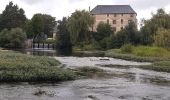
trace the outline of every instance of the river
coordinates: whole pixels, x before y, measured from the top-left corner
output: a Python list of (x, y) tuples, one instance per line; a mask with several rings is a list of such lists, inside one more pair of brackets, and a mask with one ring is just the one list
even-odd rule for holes
[[(60, 83), (10, 83), (12, 84), (2, 83), (0, 85), (0, 100), (170, 100), (170, 73), (163, 72), (159, 72), (147, 70), (131, 67), (123, 67), (109, 68), (101, 66), (103, 65), (108, 65), (112, 64), (119, 65), (130, 65), (128, 66), (135, 65), (135, 66), (142, 65), (147, 65), (151, 63), (145, 63), (128, 61), (117, 59), (105, 57), (56, 57), (54, 58), (58, 60), (67, 68), (74, 68), (86, 66), (91, 66), (100, 68), (115, 74), (112, 76), (107, 78), (105, 77), (101, 78), (97, 77), (86, 79), (81, 79), (73, 81), (62, 82)], [(35, 94), (40, 91), (43, 93), (41, 95), (37, 95)]]

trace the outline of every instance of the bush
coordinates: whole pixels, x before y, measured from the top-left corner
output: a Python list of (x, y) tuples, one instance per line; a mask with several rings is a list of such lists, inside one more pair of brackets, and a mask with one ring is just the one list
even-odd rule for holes
[(134, 48), (133, 45), (129, 44), (126, 44), (121, 47), (121, 52), (124, 53), (132, 53)]
[(18, 28), (14, 28), (10, 30), (5, 29), (1, 32), (0, 33), (0, 46), (6, 48), (23, 48), (25, 43), (26, 38), (26, 34), (25, 31), (24, 33), (22, 29)]

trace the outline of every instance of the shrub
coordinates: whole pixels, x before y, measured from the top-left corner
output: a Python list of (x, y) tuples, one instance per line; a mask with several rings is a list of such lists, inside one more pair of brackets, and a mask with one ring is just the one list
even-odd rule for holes
[(126, 44), (121, 47), (121, 52), (124, 53), (132, 53), (134, 48), (133, 45), (129, 44)]
[(1, 32), (0, 33), (0, 46), (6, 48), (23, 48), (25, 43), (26, 38), (26, 34), (25, 31), (24, 33), (22, 29), (18, 28), (14, 28), (10, 30), (5, 29)]

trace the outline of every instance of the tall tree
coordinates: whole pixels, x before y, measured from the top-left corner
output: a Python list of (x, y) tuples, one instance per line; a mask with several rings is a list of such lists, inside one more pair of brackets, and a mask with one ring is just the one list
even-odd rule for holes
[(55, 17), (50, 16), (52, 15), (42, 14), (35, 14), (31, 20), (32, 28), (32, 30), (35, 36), (42, 33), (46, 34), (48, 37), (52, 37), (53, 29), (56, 24)]
[(170, 15), (165, 12), (164, 9), (158, 9), (156, 14), (153, 14), (151, 19), (145, 21), (144, 25), (141, 29), (141, 35), (142, 35), (141, 39), (141, 43), (144, 44), (152, 44), (154, 42), (154, 38), (153, 37), (156, 33), (159, 28), (170, 29)]
[(68, 23), (67, 27), (68, 25), (68, 31), (70, 32), (71, 36), (71, 38), (72, 42), (76, 44), (77, 42), (81, 42), (87, 40), (88, 38), (88, 34), (87, 34), (89, 30), (90, 26), (91, 28), (94, 23), (94, 19), (88, 11), (83, 10), (81, 11), (76, 11), (73, 13), (69, 19)]
[(18, 27), (23, 28), (24, 25), (26, 21), (26, 18), (25, 13), (23, 9), (18, 7), (18, 5), (14, 5), (13, 2), (9, 2), (9, 3), (6, 7), (4, 11), (2, 13), (0, 19), (1, 17), (0, 24), (0, 31), (6, 28), (9, 29)]
[(57, 33), (59, 34), (57, 40), (57, 50), (59, 54), (66, 55), (70, 55), (72, 52), (72, 44), (70, 39), (70, 35), (68, 31), (67, 26), (68, 19), (64, 17), (63, 19), (58, 21), (59, 24), (58, 27), (59, 32)]

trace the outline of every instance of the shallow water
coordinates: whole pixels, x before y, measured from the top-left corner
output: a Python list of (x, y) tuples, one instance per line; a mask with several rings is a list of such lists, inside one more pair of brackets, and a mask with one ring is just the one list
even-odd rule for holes
[[(97, 66), (98, 64), (102, 64), (131, 65), (138, 65), (145, 64), (143, 65), (149, 64), (151, 63), (140, 63), (128, 61), (126, 61), (118, 59), (109, 58), (87, 57), (82, 58), (72, 57), (56, 57), (59, 61), (63, 63), (66, 67), (73, 68), (81, 67), (85, 65), (88, 66), (92, 66), (101, 68), (108, 71), (114, 75), (108, 78), (96, 78), (96, 77), (89, 79), (84, 79), (78, 80), (59, 83), (41, 83), (37, 84), (31, 83), (33, 84), (26, 83), (4, 84), (6, 83), (0, 84), (0, 100), (170, 100), (170, 73), (162, 72), (158, 72), (140, 69), (138, 68), (129, 67), (125, 68), (106, 68), (108, 67)], [(34, 95), (38, 92), (36, 91), (44, 91), (43, 93), (39, 95)]]
[(149, 65), (152, 63), (146, 62), (137, 62), (129, 61), (118, 59), (107, 57), (54, 57), (55, 59), (61, 61), (59, 62), (63, 62), (61, 63), (67, 66), (66, 67), (74, 68), (78, 67), (91, 66), (106, 65), (111, 65), (109, 64), (114, 65), (137, 65), (135, 66), (142, 65)]

